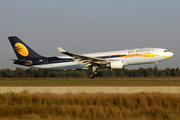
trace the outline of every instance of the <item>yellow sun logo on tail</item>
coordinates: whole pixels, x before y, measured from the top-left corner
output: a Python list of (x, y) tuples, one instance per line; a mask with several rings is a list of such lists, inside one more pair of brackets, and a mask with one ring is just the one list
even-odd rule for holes
[(27, 48), (22, 44), (20, 43), (16, 43), (15, 45), (15, 49), (14, 47), (15, 51), (16, 51), (21, 55), (25, 57), (27, 57), (29, 53), (28, 52)]

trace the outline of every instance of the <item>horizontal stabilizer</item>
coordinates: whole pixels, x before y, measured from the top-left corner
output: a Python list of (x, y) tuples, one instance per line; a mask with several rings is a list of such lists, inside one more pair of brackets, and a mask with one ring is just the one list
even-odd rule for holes
[(24, 60), (26, 61), (22, 60), (14, 59), (9, 59), (15, 61), (16, 64), (27, 65), (32, 65), (32, 61), (30, 60)]

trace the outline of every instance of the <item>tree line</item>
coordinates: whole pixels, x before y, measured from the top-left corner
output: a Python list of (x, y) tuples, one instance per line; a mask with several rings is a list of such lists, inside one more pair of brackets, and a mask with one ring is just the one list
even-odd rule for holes
[[(0, 78), (28, 78), (45, 77), (88, 77), (88, 76), (91, 71), (90, 70), (86, 70), (68, 71), (55, 71), (38, 69), (28, 68), (30, 69), (25, 69), (17, 67), (15, 70), (10, 70), (9, 68), (0, 70)], [(145, 68), (134, 69), (132, 70), (127, 69), (121, 70), (99, 70), (99, 76), (97, 77), (151, 77), (155, 76), (160, 77), (173, 77), (180, 76), (180, 71), (178, 67), (176, 69), (174, 68), (167, 68), (163, 70), (161, 70), (150, 68), (145, 69)]]

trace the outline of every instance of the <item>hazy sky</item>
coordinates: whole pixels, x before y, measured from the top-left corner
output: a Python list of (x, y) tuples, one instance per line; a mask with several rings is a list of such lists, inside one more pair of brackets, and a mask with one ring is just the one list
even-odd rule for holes
[[(11, 46), (7, 37), (10, 36), (17, 36), (38, 53), (45, 56), (54, 56), (61, 55), (56, 48), (59, 46), (68, 51), (80, 54), (85, 53), (109, 51), (138, 48), (151, 47), (167, 48), (174, 53), (173, 57), (167, 60), (158, 63), (159, 69), (172, 68), (180, 67), (180, 0), (169, 1), (171, 0), (88, 0), (35, 0), (1, 0), (0, 5), (0, 69), (8, 68), (13, 69), (22, 66), (15, 65), (8, 59), (12, 58), (16, 58), (15, 54)], [(144, 68), (149, 67), (154, 67), (154, 64), (145, 65), (131, 66), (126, 68), (132, 69), (142, 67)]]

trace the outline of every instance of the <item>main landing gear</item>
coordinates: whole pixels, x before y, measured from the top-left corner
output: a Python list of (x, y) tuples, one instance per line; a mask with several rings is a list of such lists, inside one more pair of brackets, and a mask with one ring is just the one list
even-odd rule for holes
[(97, 70), (98, 66), (94, 66), (92, 67), (93, 73), (92, 71), (89, 75), (89, 77), (93, 79), (93, 78), (98, 76), (99, 74)]
[(89, 77), (93, 79), (93, 78), (98, 76), (100, 74), (96, 71), (92, 72), (89, 74)]

